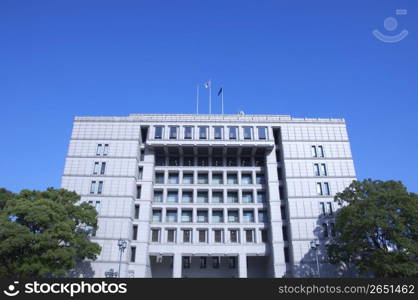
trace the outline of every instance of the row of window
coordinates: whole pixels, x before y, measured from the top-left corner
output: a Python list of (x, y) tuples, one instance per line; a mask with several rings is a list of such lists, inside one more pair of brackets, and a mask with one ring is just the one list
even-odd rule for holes
[(164, 243), (162, 242), (171, 243), (264, 243), (268, 242), (268, 229), (259, 229), (260, 234), (258, 235), (256, 229), (243, 229), (243, 237), (241, 237), (241, 229), (215, 229), (211, 230), (207, 229), (198, 229), (194, 231), (188, 228), (184, 228), (180, 229), (180, 237), (177, 236), (177, 229), (165, 229), (164, 237), (162, 233), (162, 229), (158, 228), (151, 228), (151, 242), (156, 243)]
[(235, 191), (227, 190), (219, 191), (199, 190), (195, 191), (187, 190), (179, 190), (182, 192), (180, 194), (178, 190), (154, 190), (153, 202), (178, 203), (178, 202), (185, 203), (255, 203), (255, 201), (258, 203), (266, 203), (266, 192), (263, 190), (247, 190), (241, 191), (233, 190)]
[(237, 184), (248, 185), (256, 183), (257, 184), (265, 184), (265, 178), (263, 173), (256, 173), (254, 176), (253, 172), (242, 172), (239, 177), (238, 172), (188, 172), (169, 172), (166, 176), (166, 172), (160, 171), (155, 173), (155, 184), (179, 184), (181, 180), (181, 184), (224, 184), (233, 185)]
[(186, 156), (182, 157), (178, 156), (163, 156), (157, 155), (155, 161), (155, 166), (185, 166), (189, 167), (194, 166), (198, 166), (203, 167), (208, 166), (221, 167), (225, 166), (232, 167), (238, 166), (247, 167), (253, 167), (251, 166), (261, 167), (265, 166), (265, 156), (257, 156), (253, 157), (249, 156), (244, 156), (240, 157), (236, 156), (230, 156), (224, 157), (220, 156), (216, 156), (211, 157), (207, 156)]
[[(254, 136), (254, 127), (250, 126), (243, 126), (241, 131), (239, 131), (239, 127), (233, 126), (226, 127), (227, 131), (223, 126), (216, 126), (212, 127), (208, 126), (182, 126), (184, 127), (176, 126), (168, 126), (168, 135), (168, 139), (196, 139), (205, 140), (209, 139), (220, 140), (236, 140), (240, 139), (241, 135), (244, 140), (251, 140), (255, 138), (259, 140), (267, 140), (267, 127), (256, 127), (257, 137)], [(155, 126), (154, 131), (154, 139), (163, 139), (167, 138), (165, 132), (166, 126)], [(182, 127), (182, 133), (179, 132)]]
[[(182, 210), (168, 208), (165, 210), (161, 208), (154, 208), (152, 211), (152, 221), (158, 223), (163, 222), (163, 213), (164, 215), (164, 222), (169, 223), (179, 223), (177, 222), (186, 223), (209, 223), (209, 218), (211, 218), (211, 223), (225, 223), (225, 219), (229, 223), (256, 223), (254, 222), (263, 223), (268, 222), (268, 215), (266, 210), (262, 209), (257, 210), (251, 209), (230, 209), (226, 210), (220, 209), (214, 209), (210, 210), (206, 209), (180, 209)], [(257, 213), (257, 221), (255, 218)], [(181, 218), (177, 218), (179, 214)]]
[(97, 144), (96, 151), (96, 155), (99, 156), (107, 156), (109, 153), (109, 144)]

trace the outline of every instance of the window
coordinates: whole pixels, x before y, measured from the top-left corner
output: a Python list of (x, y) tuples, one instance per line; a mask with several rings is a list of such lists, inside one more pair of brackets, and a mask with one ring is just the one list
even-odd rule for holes
[(181, 222), (185, 223), (189, 223), (192, 222), (192, 211), (190, 210), (183, 210), (181, 214)]
[(286, 220), (287, 219), (286, 208), (284, 205), (281, 205), (281, 218), (282, 220)]
[(199, 173), (198, 176), (198, 184), (207, 184), (209, 183), (208, 178), (208, 174), (206, 173)]
[(207, 127), (202, 126), (200, 127), (199, 128), (199, 139), (207, 139)]
[(265, 192), (261, 191), (257, 191), (257, 203), (265, 203), (266, 201), (266, 196)]
[(192, 139), (192, 127), (190, 126), (186, 126), (184, 129), (184, 138), (187, 139)]
[(99, 181), (98, 185), (97, 194), (102, 194), (103, 188), (103, 181)]
[(262, 229), (261, 232), (261, 238), (263, 243), (267, 243), (268, 241), (268, 230), (264, 229)]
[(222, 127), (214, 127), (214, 138), (217, 139), (222, 139)]
[(208, 166), (209, 164), (209, 158), (207, 157), (198, 157), (198, 166)]
[(206, 257), (200, 257), (200, 268), (202, 269), (206, 268), (207, 262), (206, 264), (207, 260)]
[(162, 211), (158, 209), (158, 211), (156, 208), (154, 211), (153, 209), (152, 220), (154, 222), (161, 222), (162, 220)]
[(319, 157), (324, 157), (324, 153), (323, 146), (318, 146)]
[(316, 185), (317, 194), (319, 195), (323, 195), (322, 184), (319, 182), (317, 182)]
[(223, 184), (223, 174), (221, 173), (213, 173), (212, 176), (212, 184)]
[(227, 157), (226, 164), (227, 162), (227, 166), (237, 166), (237, 157)]
[(249, 157), (242, 157), (241, 160), (241, 166), (252, 166), (251, 158)]
[(144, 161), (145, 151), (146, 150), (142, 149), (140, 151), (140, 161)]
[(193, 201), (193, 192), (191, 191), (183, 191), (182, 196), (182, 202), (185, 203), (192, 203)]
[(137, 225), (133, 225), (132, 236), (132, 240), (137, 240), (138, 231), (138, 227)]
[(312, 145), (314, 146), (311, 146), (311, 153), (312, 157), (317, 157), (317, 150), (316, 146)]
[(142, 190), (141, 185), (137, 185), (136, 195), (136, 199), (140, 199), (141, 197), (141, 192)]
[(212, 160), (212, 165), (215, 166), (223, 166), (223, 158), (221, 157), (213, 157)]
[(218, 269), (220, 266), (220, 258), (218, 257), (213, 257), (212, 260), (212, 266), (214, 269)]
[(183, 159), (183, 165), (186, 166), (194, 166), (194, 157), (186, 156)]
[(257, 156), (259, 157), (255, 157), (255, 166), (260, 167), (265, 166), (265, 160), (263, 156)]
[(205, 210), (198, 210), (197, 213), (197, 222), (200, 223), (207, 223), (208, 221), (208, 212)]
[(329, 183), (325, 182), (324, 185), (324, 194), (326, 195), (330, 195), (330, 190)]
[(191, 260), (190, 257), (183, 257), (183, 268), (188, 269), (190, 268), (190, 264)]
[(325, 202), (320, 202), (320, 214), (322, 215), (326, 215), (326, 207)]
[(102, 155), (103, 151), (103, 146), (102, 144), (98, 144), (96, 150), (96, 155), (98, 156)]
[(239, 221), (239, 212), (236, 210), (228, 210), (228, 222), (231, 223), (238, 223)]
[(107, 156), (109, 152), (109, 144), (105, 144), (104, 146), (103, 153), (104, 156)]
[(172, 126), (170, 127), (169, 138), (172, 139), (177, 139), (177, 128), (176, 126)]
[(245, 230), (245, 235), (247, 244), (248, 243), (253, 243), (254, 241), (254, 235), (253, 230)]
[(210, 202), (215, 203), (223, 203), (223, 192), (214, 192), (216, 191), (212, 192), (212, 201)]
[(237, 127), (229, 127), (229, 139), (233, 140), (237, 139)]
[(266, 135), (266, 128), (264, 127), (259, 127), (258, 130), (258, 138), (261, 140), (265, 140), (267, 136)]
[(154, 191), (154, 202), (163, 202), (163, 192), (161, 191)]
[(179, 166), (179, 157), (175, 156), (171, 156), (173, 157), (169, 157), (169, 166)]
[(254, 212), (251, 210), (244, 210), (243, 213), (243, 221), (246, 223), (253, 223), (254, 221)]
[(96, 175), (99, 173), (99, 169), (100, 165), (99, 167), (99, 162), (95, 162), (94, 165), (93, 174)]
[(321, 164), (321, 175), (323, 176), (327, 176), (327, 172), (326, 165), (325, 164)]
[(323, 237), (326, 238), (328, 237), (328, 225), (325, 223), (323, 223), (322, 226), (323, 233)]
[(94, 194), (96, 190), (96, 181), (92, 181), (91, 183), (90, 190), (90, 194)]
[(154, 242), (159, 242), (160, 230), (158, 229), (152, 229), (151, 232), (151, 241)]
[(238, 177), (236, 173), (231, 173), (227, 174), (227, 184), (238, 184)]
[(285, 262), (288, 263), (290, 262), (289, 248), (288, 247), (284, 247), (284, 254)]
[(328, 224), (330, 225), (331, 236), (334, 237), (335, 237), (336, 234), (335, 229), (335, 224), (333, 223)]
[(233, 243), (238, 243), (238, 230), (234, 229), (233, 230), (229, 230), (230, 236), (230, 242)]
[(207, 239), (206, 240), (207, 235), (207, 231), (205, 230), (201, 230), (203, 229), (199, 230), (198, 229), (198, 233), (199, 243), (206, 243)]
[(256, 184), (263, 184), (265, 183), (265, 179), (264, 174), (260, 173), (257, 173), (256, 176)]
[(162, 139), (163, 131), (163, 127), (161, 126), (156, 126), (155, 129), (155, 134), (154, 138), (157, 139)]
[(227, 195), (227, 199), (228, 203), (238, 203), (239, 201), (238, 197), (238, 193), (236, 192), (228, 192)]
[(246, 127), (243, 127), (244, 140), (245, 139), (252, 139), (252, 128), (250, 127), (245, 126)]
[(253, 193), (251, 192), (243, 192), (242, 195), (242, 202), (245, 203), (253, 203)]
[(236, 258), (234, 257), (229, 257), (228, 261), (228, 265), (230, 269), (235, 269), (236, 267)]
[(164, 184), (164, 173), (162, 172), (157, 172), (155, 176), (155, 180), (156, 184)]
[(215, 229), (214, 232), (214, 242), (217, 243), (222, 243), (223, 241), (222, 234), (222, 230), (218, 229)]
[(176, 230), (174, 229), (168, 229), (167, 232), (167, 242), (170, 243), (174, 243), (176, 239), (175, 236), (176, 238)]
[(190, 243), (191, 241), (191, 230), (187, 229), (184, 229), (183, 232), (183, 243)]
[(100, 171), (100, 175), (104, 175), (105, 173), (106, 166), (106, 162), (102, 162), (101, 165)]
[(139, 217), (139, 211), (140, 207), (137, 203), (137, 205), (135, 205), (134, 214), (134, 219), (138, 219)]
[(252, 174), (250, 173), (243, 173), (241, 177), (241, 184), (251, 184), (253, 183), (252, 178)]
[(170, 203), (177, 203), (178, 201), (178, 192), (176, 191), (169, 191), (167, 194), (167, 202)]
[(143, 168), (144, 167), (140, 166), (138, 168), (138, 179), (141, 180), (142, 180), (143, 174)]
[(183, 173), (183, 184), (193, 184), (193, 173)]
[(166, 160), (164, 156), (156, 156), (156, 166), (165, 166), (166, 162)]
[(314, 164), (314, 175), (316, 176), (320, 176), (320, 171), (319, 164), (315, 163), (317, 164)]
[(174, 223), (172, 222), (177, 222), (177, 210), (167, 210), (166, 215), (166, 222), (169, 222)]
[(329, 215), (333, 215), (333, 211), (332, 204), (331, 202), (326, 203), (328, 204), (328, 213)]
[(212, 211), (212, 223), (223, 223), (224, 221), (223, 215), (223, 211), (221, 210), (216, 210)]
[(178, 184), (179, 182), (179, 174), (177, 173), (169, 173), (168, 179), (168, 183), (171, 184)]
[(258, 222), (263, 223), (263, 222), (267, 222), (268, 220), (268, 218), (267, 211), (263, 210), (259, 210), (258, 213)]
[(197, 203), (208, 203), (208, 192), (198, 192), (197, 195)]
[(136, 247), (131, 247), (131, 253), (130, 262), (135, 262), (136, 256)]

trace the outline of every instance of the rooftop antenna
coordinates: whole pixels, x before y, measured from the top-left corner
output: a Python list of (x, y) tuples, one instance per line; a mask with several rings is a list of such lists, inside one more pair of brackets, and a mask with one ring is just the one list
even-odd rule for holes
[(211, 114), (211, 94), (212, 84), (210, 79), (209, 81), (207, 81), (204, 85), (204, 87), (209, 89), (209, 114)]
[(196, 114), (199, 114), (199, 84), (197, 84), (196, 87)]

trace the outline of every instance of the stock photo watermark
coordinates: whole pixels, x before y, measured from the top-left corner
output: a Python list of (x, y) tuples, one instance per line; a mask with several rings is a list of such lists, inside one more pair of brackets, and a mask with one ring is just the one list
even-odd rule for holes
[[(384, 20), (383, 24), (385, 29), (388, 33), (388, 34), (383, 33), (376, 29), (372, 31), (373, 35), (378, 39), (383, 42), (388, 43), (396, 43), (401, 41), (407, 37), (409, 33), (408, 30), (404, 29), (399, 32), (400, 33), (394, 34), (393, 34), (398, 28), (398, 20), (394, 17), (388, 17)], [(407, 15), (408, 11), (405, 9), (397, 9), (395, 12), (397, 16)]]

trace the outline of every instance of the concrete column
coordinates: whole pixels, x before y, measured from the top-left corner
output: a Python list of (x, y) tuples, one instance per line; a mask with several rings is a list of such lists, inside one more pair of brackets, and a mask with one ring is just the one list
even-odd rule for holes
[(247, 258), (246, 254), (239, 254), (238, 257), (238, 272), (239, 278), (247, 278)]
[(181, 253), (177, 253), (173, 255), (173, 278), (181, 278), (182, 276), (182, 257)]

